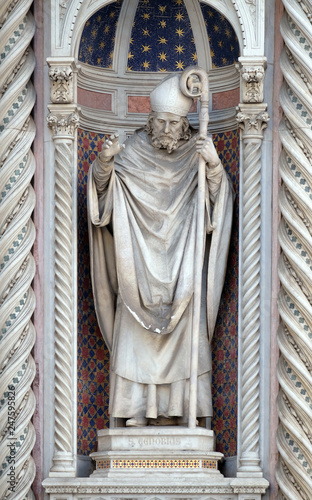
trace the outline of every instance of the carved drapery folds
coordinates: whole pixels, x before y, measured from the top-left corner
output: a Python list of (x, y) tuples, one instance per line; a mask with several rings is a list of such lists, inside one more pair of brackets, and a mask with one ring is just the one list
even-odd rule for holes
[(311, 404), (312, 396), (312, 244), (312, 71), (311, 67), (312, 47), (312, 7), (309, 1), (283, 0), (285, 12), (281, 22), (281, 31), (285, 44), (281, 59), (281, 68), (285, 79), (280, 95), (280, 101), (283, 111), (283, 117), (280, 127), (280, 136), (282, 144), (282, 151), (280, 159), (280, 172), (282, 179), (282, 187), (280, 193), (280, 206), (282, 218), (279, 230), (279, 238), (282, 252), (279, 263), (279, 273), (281, 284), (279, 299), (279, 310), (281, 318), (278, 334), (278, 340), (281, 353), (278, 368), (280, 391), (278, 398), (278, 411), (280, 420), (277, 441), (280, 456), (276, 473), (281, 499), (294, 499), (307, 500), (311, 497), (312, 459), (312, 408)]
[(241, 74), (242, 102), (238, 107), (237, 120), (242, 133), (243, 168), (242, 217), (242, 245), (241, 254), (242, 258), (241, 313), (241, 342), (240, 346), (241, 358), (241, 417), (240, 453), (238, 467), (238, 476), (245, 476), (263, 475), (260, 460), (260, 270), (261, 202), (261, 149), (263, 138), (263, 132), (267, 125), (269, 118), (266, 104), (260, 103), (263, 99), (263, 84), (265, 61), (257, 62), (246, 60), (241, 66), (240, 70)]
[(54, 164), (55, 172), (55, 220), (55, 293), (54, 302), (55, 324), (55, 401), (54, 450), (53, 465), (50, 472), (50, 476), (75, 476), (76, 472), (75, 457), (75, 379), (73, 375), (75, 370), (75, 294), (73, 294), (73, 265), (75, 258), (73, 243), (73, 176), (75, 159), (74, 150), (75, 132), (79, 121), (75, 105), (66, 103), (73, 101), (73, 69), (71, 65), (55, 66), (50, 60), (51, 98), (54, 103), (49, 106), (50, 113), (47, 119), (49, 127), (52, 129), (55, 152)]
[(31, 419), (35, 409), (34, 395), (31, 388), (35, 373), (35, 364), (31, 354), (35, 339), (35, 332), (31, 319), (35, 304), (35, 297), (31, 285), (35, 271), (35, 263), (31, 253), (31, 249), (35, 238), (35, 229), (31, 218), (35, 203), (35, 197), (31, 182), (35, 169), (35, 159), (30, 149), (35, 135), (35, 126), (31, 116), (35, 100), (35, 92), (30, 80), (35, 64), (35, 58), (30, 46), (36, 26), (29, 10), (33, 1), (15, 2), (4, 0), (0, 4), (0, 180), (0, 355), (1, 396), (0, 415), (0, 490), (1, 498), (25, 499), (32, 496), (31, 487), (35, 474), (35, 467), (31, 454), (35, 440), (35, 434)]

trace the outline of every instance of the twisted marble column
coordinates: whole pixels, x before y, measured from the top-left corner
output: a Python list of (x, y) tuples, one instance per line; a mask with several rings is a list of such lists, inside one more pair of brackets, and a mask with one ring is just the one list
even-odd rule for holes
[(279, 164), (282, 183), (280, 194), (280, 206), (282, 218), (279, 230), (279, 238), (282, 252), (279, 263), (279, 273), (281, 284), (279, 299), (279, 310), (281, 318), (278, 334), (278, 340), (281, 353), (278, 368), (278, 377), (280, 385), (278, 400), (278, 412), (280, 420), (277, 439), (279, 454), (279, 461), (276, 472), (280, 499), (307, 500), (311, 499), (312, 469), (312, 251), (312, 64), (312, 6), (310, 0), (283, 0), (285, 12), (281, 22), (281, 31), (285, 44), (281, 59), (281, 68), (285, 79), (280, 95), (280, 101), (283, 111), (283, 117), (280, 128), (280, 136), (283, 146)]
[(237, 116), (238, 123), (242, 131), (243, 151), (243, 184), (242, 203), (243, 207), (242, 234), (243, 245), (242, 252), (242, 320), (241, 361), (241, 448), (238, 472), (242, 475), (262, 475), (262, 470), (260, 464), (260, 449), (259, 445), (260, 433), (260, 306), (260, 237), (261, 215), (261, 149), (263, 138), (263, 131), (266, 127), (269, 118), (264, 104), (240, 104)]
[(51, 113), (48, 117), (48, 123), (53, 132), (53, 140), (55, 148), (55, 304), (55, 424), (54, 431), (55, 435), (53, 465), (49, 475), (67, 475), (72, 476), (76, 474), (74, 444), (73, 391), (75, 391), (73, 376), (73, 334), (74, 330), (73, 321), (73, 303), (74, 297), (72, 292), (73, 278), (72, 267), (73, 263), (72, 236), (72, 184), (73, 150), (74, 133), (78, 123), (78, 115), (73, 112), (67, 114), (64, 110), (62, 115), (55, 115)]
[(0, 498), (18, 500), (32, 497), (31, 487), (35, 474), (35, 467), (31, 454), (35, 439), (35, 434), (31, 419), (36, 406), (31, 386), (35, 373), (35, 364), (31, 354), (35, 339), (35, 332), (31, 319), (35, 304), (35, 297), (31, 285), (35, 271), (35, 264), (31, 251), (35, 236), (35, 230), (31, 217), (36, 201), (31, 183), (35, 168), (35, 161), (31, 151), (31, 147), (35, 134), (35, 128), (31, 115), (35, 100), (35, 92), (30, 80), (35, 64), (34, 56), (30, 46), (35, 30), (35, 23), (30, 11), (32, 0), (15, 1), (3, 0), (0, 4), (0, 371), (1, 381), (0, 430)]

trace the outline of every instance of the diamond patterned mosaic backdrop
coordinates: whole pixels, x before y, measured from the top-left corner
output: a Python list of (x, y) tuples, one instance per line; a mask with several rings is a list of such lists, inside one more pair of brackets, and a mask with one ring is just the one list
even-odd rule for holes
[(78, 414), (77, 442), (78, 453), (87, 455), (95, 450), (96, 443), (96, 431), (108, 426), (109, 368), (109, 356), (108, 351), (104, 344), (97, 322), (94, 307), (90, 274), (89, 250), (87, 220), (87, 203), (86, 190), (87, 176), (90, 164), (101, 149), (103, 141), (103, 135), (97, 135), (93, 133), (85, 133), (79, 130), (78, 139), (78, 371), (77, 398)]
[(237, 390), (238, 320), (238, 244), (239, 214), (238, 210), (239, 204), (238, 196), (239, 188), (239, 130), (214, 135), (214, 142), (221, 160), (232, 181), (236, 197), (234, 207), (234, 213), (232, 233), (226, 277), (220, 305), (216, 328), (212, 344), (212, 369), (213, 373), (212, 382), (213, 412), (212, 426), (216, 435), (216, 449), (228, 456), (236, 455), (237, 445)]
[[(135, 15), (129, 42), (129, 46), (124, 48), (128, 51), (127, 71), (165, 72), (169, 71), (181, 71), (190, 65), (197, 64), (197, 56), (194, 36), (185, 4), (183, 0), (140, 0)], [(97, 11), (86, 23), (82, 34), (79, 51), (79, 60), (89, 65), (112, 69), (116, 29), (122, 0), (117, 1)], [(237, 37), (231, 25), (223, 15), (208, 5), (200, 2), (203, 19), (205, 23), (210, 46), (211, 58), (213, 67), (227, 66), (235, 63), (239, 56), (239, 46)]]
[[(89, 166), (101, 149), (105, 135), (79, 130), (78, 135), (78, 387), (78, 454), (87, 455), (96, 450), (96, 431), (109, 425), (108, 409), (109, 385), (109, 355), (98, 327), (94, 309), (90, 275), (87, 219), (86, 186)], [(214, 414), (212, 426), (216, 434), (217, 450), (228, 456), (236, 455), (237, 413), (237, 326), (238, 302), (238, 200), (236, 196), (234, 220), (228, 268), (213, 345), (213, 398)], [(233, 182), (235, 192), (238, 193), (238, 130), (215, 135), (214, 141), (220, 157)]]

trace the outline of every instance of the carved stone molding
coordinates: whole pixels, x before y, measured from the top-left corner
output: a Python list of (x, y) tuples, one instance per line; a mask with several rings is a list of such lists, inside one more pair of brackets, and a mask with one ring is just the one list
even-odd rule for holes
[(280, 126), (280, 134), (282, 149), (279, 165), (282, 182), (279, 200), (282, 217), (279, 229), (279, 239), (282, 251), (279, 263), (279, 274), (281, 285), (278, 304), (281, 320), (278, 332), (280, 355), (278, 367), (278, 376), (280, 387), (278, 402), (279, 426), (277, 436), (279, 459), (276, 474), (281, 499), (307, 499), (311, 498), (312, 440), (311, 401), (312, 395), (312, 268), (312, 141), (311, 129), (312, 117), (312, 78), (311, 57), (312, 35), (312, 9), (311, 2), (306, 0), (283, 0), (285, 12), (281, 22), (281, 31), (285, 44), (280, 63), (284, 78), (284, 82), (280, 94), (280, 102), (283, 112), (283, 116)]
[(54, 217), (55, 221), (55, 279), (54, 283), (55, 297), (54, 307), (55, 313), (55, 411), (55, 421), (54, 436), (55, 434), (53, 465), (50, 472), (50, 476), (75, 476), (76, 472), (75, 457), (75, 410), (73, 402), (75, 401), (75, 387), (73, 373), (75, 369), (75, 350), (74, 343), (75, 319), (73, 314), (75, 297), (72, 290), (74, 280), (73, 273), (74, 252), (73, 245), (73, 196), (72, 179), (75, 166), (74, 145), (74, 136), (79, 120), (75, 107), (62, 107), (52, 104), (49, 108), (51, 112), (48, 116), (47, 121), (53, 132), (53, 138), (55, 150), (55, 213)]
[(31, 455), (35, 440), (35, 432), (31, 421), (35, 408), (34, 396), (31, 387), (35, 374), (35, 363), (31, 354), (35, 339), (35, 331), (31, 320), (35, 305), (35, 297), (31, 286), (35, 271), (35, 263), (31, 252), (35, 237), (35, 229), (32, 220), (32, 214), (35, 204), (35, 196), (31, 183), (35, 168), (35, 161), (31, 148), (35, 133), (35, 126), (31, 116), (35, 101), (35, 93), (31, 80), (35, 62), (35, 58), (30, 46), (35, 30), (35, 23), (30, 11), (32, 0), (21, 2), (3, 0), (0, 5), (0, 149), (0, 356), (1, 395), (0, 416), (0, 485), (1, 499), (12, 498), (19, 500), (32, 497), (31, 486), (35, 476), (35, 466)]
[(59, 0), (59, 17), (60, 21), (62, 21), (64, 17), (69, 4), (71, 0)]
[(242, 500), (243, 498), (247, 500), (261, 500), (261, 496), (265, 493), (269, 483), (264, 478), (242, 478), (238, 479), (222, 478), (218, 479), (218, 483), (213, 478), (189, 479), (185, 475), (183, 482), (179, 482), (171, 476), (166, 478), (158, 478), (157, 483), (151, 479), (148, 483), (143, 477), (137, 478), (136, 483), (131, 485), (128, 479), (125, 477), (100, 483), (95, 482), (96, 480), (92, 478), (79, 478), (66, 481), (60, 477), (57, 481), (51, 478), (44, 481), (43, 485), (52, 500), (66, 500), (70, 494), (73, 500), (84, 498), (91, 500), (100, 500), (103, 498), (110, 500), (119, 500), (127, 495), (128, 500), (162, 500), (171, 498), (176, 499), (181, 498), (203, 500)]
[(51, 81), (51, 103), (72, 103), (74, 98), (73, 91), (73, 71), (71, 67), (65, 67), (52, 67), (49, 72), (49, 77)]
[(264, 68), (262, 67), (242, 67), (241, 73), (243, 84), (243, 102), (256, 103), (263, 101), (263, 90)]
[(252, 106), (248, 104), (241, 104), (238, 109), (237, 120), (242, 133), (243, 148), (243, 183), (242, 204), (243, 208), (242, 219), (242, 285), (241, 328), (242, 332), (241, 347), (241, 441), (238, 476), (263, 474), (260, 465), (260, 356), (260, 245), (261, 223), (261, 149), (263, 138), (263, 133), (269, 119), (265, 104), (256, 104)]
[(249, 10), (253, 25), (255, 26), (256, 22), (256, 0), (245, 0), (246, 4), (249, 6)]
[(71, 104), (75, 101), (76, 79), (77, 68), (73, 57), (61, 57), (59, 58), (48, 58), (47, 62), (49, 66), (50, 94), (51, 103), (56, 104)]
[(241, 77), (241, 85), (242, 99), (243, 103), (259, 103), (263, 102), (264, 75), (265, 75), (266, 62), (262, 57), (262, 61), (257, 62), (257, 61), (254, 62), (246, 60), (246, 58), (240, 58), (240, 64), (236, 67), (240, 71)]

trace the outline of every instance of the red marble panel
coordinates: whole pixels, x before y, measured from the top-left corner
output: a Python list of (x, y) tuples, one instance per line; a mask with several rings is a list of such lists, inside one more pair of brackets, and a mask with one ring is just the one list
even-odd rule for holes
[(214, 93), (212, 96), (212, 109), (214, 110), (218, 110), (230, 108), (236, 106), (239, 102), (239, 88), (236, 89), (222, 92), (218, 93)]
[(89, 107), (89, 108), (98, 109), (109, 111), (112, 111), (112, 94), (108, 93), (103, 93), (95, 92), (83, 89), (78, 87), (78, 104)]
[(150, 100), (149, 96), (130, 96), (132, 95), (128, 96), (128, 112), (133, 113), (150, 113), (151, 111)]

